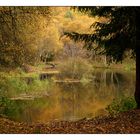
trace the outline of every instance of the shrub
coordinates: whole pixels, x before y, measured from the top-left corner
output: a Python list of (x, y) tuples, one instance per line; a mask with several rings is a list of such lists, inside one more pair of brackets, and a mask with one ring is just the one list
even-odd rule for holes
[(64, 78), (77, 79), (79, 80), (83, 78), (84, 77), (89, 78), (91, 74), (92, 70), (92, 65), (86, 60), (84, 60), (80, 58), (73, 59), (75, 58), (70, 58), (66, 61), (65, 61), (59, 65), (60, 75), (59, 75), (62, 79)]
[(29, 77), (20, 77), (6, 76), (8, 77), (4, 77), (0, 78), (0, 96), (7, 95), (14, 95), (18, 94), (16, 95), (23, 93), (36, 93), (42, 91), (46, 91), (50, 85), (48, 80), (47, 79), (43, 81), (38, 80), (40, 79), (30, 77), (33, 79), (30, 84), (28, 84), (26, 78), (31, 78)]
[(109, 113), (111, 115), (115, 115), (121, 112), (128, 111), (128, 110), (136, 108), (136, 103), (134, 99), (135, 98), (129, 97), (125, 98), (119, 99), (116, 100), (112, 100), (114, 101), (109, 105), (108, 106), (106, 109)]

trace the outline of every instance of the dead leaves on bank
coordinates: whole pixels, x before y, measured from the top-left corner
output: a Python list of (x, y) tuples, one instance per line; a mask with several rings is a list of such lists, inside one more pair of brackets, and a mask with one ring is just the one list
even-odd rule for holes
[(21, 133), (26, 134), (30, 133), (31, 134), (45, 134), (43, 133), (50, 134), (95, 134), (106, 134), (104, 133), (110, 134), (114, 134), (118, 133), (123, 134), (131, 134), (140, 133), (140, 110), (133, 110), (119, 114), (115, 117), (105, 117), (90, 119), (86, 119), (86, 118), (76, 121), (59, 121), (49, 122), (45, 124), (30, 124), (22, 123), (11, 121), (5, 118), (0, 118), (0, 133), (5, 133), (7, 134), (12, 133), (17, 134)]

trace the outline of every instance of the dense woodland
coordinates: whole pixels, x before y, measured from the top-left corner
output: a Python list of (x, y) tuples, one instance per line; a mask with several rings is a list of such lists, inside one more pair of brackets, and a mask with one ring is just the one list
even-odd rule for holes
[[(140, 8), (130, 7), (0, 7), (0, 114), (6, 123), (13, 124), (4, 118), (7, 118), (16, 121), (23, 121), (30, 123), (35, 120), (42, 121), (54, 121), (55, 119), (62, 120), (68, 118), (75, 120), (75, 116), (78, 118), (91, 118), (96, 116), (109, 115), (112, 117), (119, 114), (118, 121), (121, 117), (121, 112), (128, 111), (126, 115), (126, 120), (131, 121), (132, 118), (128, 118), (131, 109), (140, 108), (140, 91), (139, 87), (140, 79), (139, 77), (140, 65), (139, 51), (137, 45), (139, 40), (136, 34), (136, 18)], [(22, 133), (60, 133), (124, 133), (126, 128), (122, 130), (118, 126), (118, 130), (111, 132), (111, 126), (108, 130), (102, 127), (101, 119), (93, 120), (94, 126), (99, 120), (100, 128), (92, 130), (92, 120), (88, 120), (87, 123), (90, 126), (89, 131), (79, 128), (86, 124), (86, 120), (84, 119), (77, 122), (78, 125), (75, 131), (72, 125), (73, 130), (69, 129), (71, 127), (70, 122), (65, 122), (64, 124), (60, 122), (60, 130), (52, 130), (54, 129), (52, 125), (40, 127), (32, 125), (33, 130), (28, 130)], [(136, 126), (136, 130), (132, 129), (126, 130), (126, 133), (135, 133), (140, 126)], [(11, 128), (0, 132), (5, 133), (15, 131)], [(67, 132), (64, 132), (61, 127), (66, 127), (66, 123), (68, 123)], [(103, 117), (103, 123), (106, 123), (107, 118)], [(35, 115), (35, 110), (41, 115), (39, 116)], [(29, 129), (29, 126), (24, 125), (25, 129)], [(59, 127), (56, 121), (55, 124), (59, 129)], [(114, 118), (109, 118), (109, 119), (115, 121)], [(137, 32), (139, 32), (139, 28), (137, 26)], [(139, 114), (139, 109), (137, 112), (137, 117)], [(20, 134), (20, 129), (16, 131)], [(18, 126), (22, 124), (14, 124)], [(82, 111), (79, 113), (79, 108)], [(124, 118), (124, 125), (125, 123), (125, 116)]]
[[(98, 46), (97, 43), (92, 44), (88, 44), (83, 41), (77, 42), (75, 44), (74, 40), (73, 40), (66, 36), (63, 35), (68, 32), (75, 32), (81, 34), (91, 34), (95, 32), (95, 28), (90, 27), (96, 22), (97, 24), (100, 20), (101, 23), (108, 22), (108, 18), (96, 16), (94, 18), (78, 11), (70, 8), (71, 7), (43, 7), (45, 8), (39, 7), (35, 8), (31, 7), (1, 7), (1, 48), (1, 56), (0, 61), (1, 66), (12, 67), (20, 67), (24, 64), (29, 64), (34, 65), (39, 63), (42, 55), (42, 61), (46, 54), (51, 56), (55, 58), (54, 59), (59, 61), (64, 58), (73, 57), (79, 57), (88, 58), (96, 62), (100, 61), (106, 65), (111, 62), (115, 62), (112, 57), (108, 58), (104, 53), (101, 56), (101, 53), (104, 49)], [(130, 52), (126, 50), (126, 54), (122, 57), (130, 56)]]

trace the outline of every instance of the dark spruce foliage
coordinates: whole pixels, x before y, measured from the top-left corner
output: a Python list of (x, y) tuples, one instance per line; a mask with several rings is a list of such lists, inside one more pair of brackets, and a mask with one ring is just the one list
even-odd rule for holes
[(124, 60), (123, 59), (123, 55), (126, 50), (132, 50), (132, 56), (134, 56), (136, 50), (135, 46), (136, 34), (136, 23), (135, 25), (136, 11), (140, 9), (133, 7), (77, 7), (73, 8), (76, 9), (89, 15), (89, 16), (96, 17), (96, 16), (105, 18), (106, 20), (102, 22), (96, 22), (89, 27), (95, 29), (94, 33), (90, 34), (80, 34), (75, 32), (69, 33), (67, 32), (64, 34), (68, 36), (72, 39), (76, 41), (83, 41), (86, 43), (87, 49), (96, 49), (98, 48), (93, 45), (96, 44), (95, 46), (99, 45), (99, 49), (101, 46), (103, 49), (102, 53), (104, 53), (108, 56), (112, 56), (113, 58), (116, 62)]
[(103, 17), (107, 19), (106, 22), (97, 22), (90, 26), (95, 28), (95, 32), (92, 34), (88, 34), (70, 33), (66, 33), (64, 34), (68, 36), (76, 41), (85, 41), (86, 44), (88, 44), (88, 48), (93, 49), (94, 49), (94, 45), (92, 44), (96, 43), (99, 47), (100, 49), (101, 47), (104, 49), (103, 53), (104, 53), (108, 56), (112, 56), (113, 58), (116, 62), (121, 61), (123, 60), (124, 52), (127, 50), (132, 50), (132, 56), (136, 56), (136, 80), (135, 99), (137, 104), (137, 108), (139, 108), (140, 110), (140, 25), (139, 17), (140, 15), (140, 8), (138, 7), (76, 7), (73, 9), (77, 9), (80, 11), (90, 15), (90, 16), (94, 17), (98, 16), (99, 17)]

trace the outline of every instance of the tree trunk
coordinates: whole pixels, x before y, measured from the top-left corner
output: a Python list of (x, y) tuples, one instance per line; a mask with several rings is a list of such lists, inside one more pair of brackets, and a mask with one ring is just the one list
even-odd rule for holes
[(137, 108), (140, 109), (140, 25), (139, 27), (140, 23), (139, 18), (140, 11), (139, 7), (137, 8), (136, 9), (136, 15), (135, 20), (136, 24), (135, 22), (136, 26), (136, 84), (135, 95), (135, 99), (137, 104)]
[(140, 47), (135, 46), (137, 47), (136, 50), (136, 86), (135, 95), (135, 99), (137, 104), (137, 108), (139, 108), (140, 110)]

